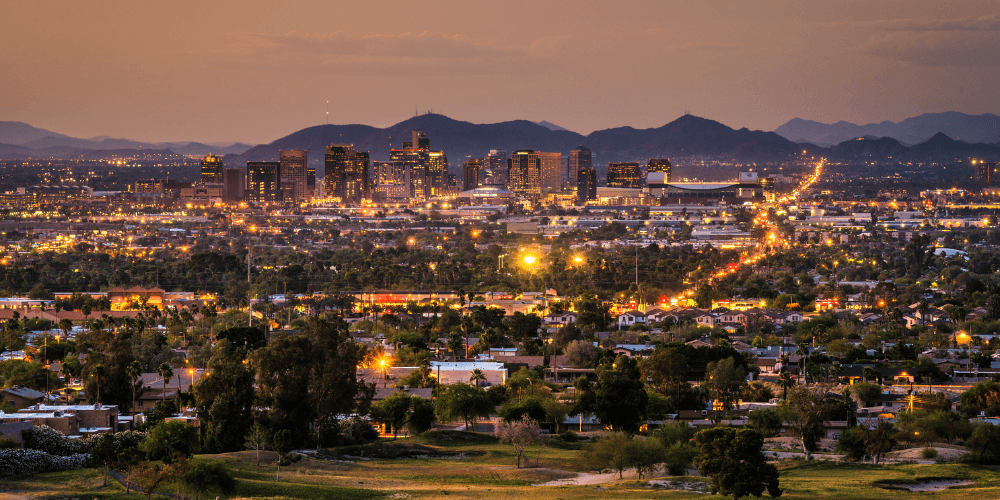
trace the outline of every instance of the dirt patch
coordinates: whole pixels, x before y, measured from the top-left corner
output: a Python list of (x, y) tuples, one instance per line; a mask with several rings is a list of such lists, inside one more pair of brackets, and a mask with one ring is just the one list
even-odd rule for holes
[(370, 444), (350, 446), (318, 450), (308, 453), (312, 457), (325, 460), (350, 461), (356, 460), (389, 459), (432, 458), (445, 459), (455, 459), (473, 456), (482, 456), (486, 452), (478, 451), (465, 451), (461, 452), (444, 450), (428, 446), (417, 444), (383, 443), (374, 443)]
[(535, 485), (544, 487), (559, 486), (576, 486), (597, 485), (621, 480), (634, 479), (639, 478), (635, 470), (626, 470), (622, 475), (620, 479), (618, 472), (581, 473), (574, 477), (559, 479)]
[(975, 484), (973, 480), (945, 479), (931, 479), (927, 480), (918, 480), (911, 482), (895, 482), (891, 481), (877, 482), (876, 486), (887, 489), (906, 490), (913, 492), (936, 492), (959, 486), (965, 486)]
[(937, 456), (933, 459), (925, 459), (922, 455), (924, 447), (913, 448), (902, 450), (892, 452), (886, 455), (886, 458), (894, 459), (904, 461), (912, 461), (932, 463), (936, 461), (949, 461), (957, 459), (965, 453), (965, 449), (948, 447), (936, 447), (930, 447), (937, 451)]
[(702, 481), (665, 480), (654, 480), (648, 482), (649, 486), (656, 488), (661, 488), (678, 491), (682, 491), (707, 494), (710, 493), (710, 484), (706, 482)]

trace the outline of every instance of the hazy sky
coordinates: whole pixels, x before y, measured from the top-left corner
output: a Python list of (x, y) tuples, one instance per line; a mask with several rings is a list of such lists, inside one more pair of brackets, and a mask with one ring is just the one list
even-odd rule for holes
[(480, 124), (513, 119), (546, 120), (582, 133), (615, 126), (656, 127), (689, 112), (736, 127), (771, 130), (792, 118), (861, 122), (896, 120), (926, 112), (1000, 113), (1000, 2), (992, 1), (691, 1), (398, 1), (101, 1), (5, 2), (0, 22), (0, 120), (16, 120), (74, 136), (108, 135), (150, 141), (182, 140), (267, 142), (306, 126), (324, 123), (328, 99), (331, 123), (362, 123), (385, 127), (426, 109)]

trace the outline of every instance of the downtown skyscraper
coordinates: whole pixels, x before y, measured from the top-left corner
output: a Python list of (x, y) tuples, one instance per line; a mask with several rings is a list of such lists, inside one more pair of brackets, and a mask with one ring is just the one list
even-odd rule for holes
[(356, 151), (352, 144), (332, 144), (326, 148), (324, 183), (327, 197), (338, 199), (342, 202), (356, 203), (370, 196), (369, 175), (370, 159), (368, 151)]

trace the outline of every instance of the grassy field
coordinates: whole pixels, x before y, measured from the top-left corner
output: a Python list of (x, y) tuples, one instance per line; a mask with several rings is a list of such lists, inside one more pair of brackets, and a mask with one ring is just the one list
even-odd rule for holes
[[(528, 458), (534, 467), (515, 470), (513, 450), (488, 438), (454, 439), (458, 434), (439, 433), (428, 437), (408, 438), (375, 446), (351, 448), (340, 454), (328, 452), (305, 458), (282, 469), (280, 482), (275, 481), (274, 454), (264, 452), (261, 466), (256, 466), (253, 451), (204, 457), (224, 460), (229, 464), (238, 483), (238, 491), (232, 498), (289, 498), (362, 500), (388, 498), (452, 499), (570, 500), (591, 498), (634, 499), (674, 498), (707, 498), (704, 494), (652, 487), (648, 480), (627, 479), (599, 484), (543, 487), (537, 484), (588, 472), (582, 451), (552, 447), (529, 449)], [(787, 461), (779, 464), (784, 498), (809, 500), (849, 498), (866, 499), (899, 498), (985, 499), (1000, 498), (1000, 473), (992, 469), (955, 464), (873, 466), (824, 462)], [(0, 500), (27, 498), (73, 499), (101, 499), (140, 498), (135, 494), (126, 496), (117, 482), (102, 488), (102, 470), (83, 470), (46, 474), (0, 482)], [(885, 488), (891, 483), (915, 483), (925, 479), (956, 479), (973, 481), (973, 484), (937, 492), (912, 492)], [(371, 457), (404, 452), (415, 445), (422, 457), (385, 459)], [(174, 494), (177, 487), (168, 484), (161, 493)], [(699, 482), (700, 478), (685, 478), (691, 482)]]

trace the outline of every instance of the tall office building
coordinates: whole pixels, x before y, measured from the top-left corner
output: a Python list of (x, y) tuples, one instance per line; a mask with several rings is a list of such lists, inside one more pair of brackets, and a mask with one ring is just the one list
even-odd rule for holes
[(403, 162), (374, 162), (374, 185), (372, 198), (377, 201), (383, 202), (388, 201), (395, 201), (399, 202), (408, 200), (410, 198), (409, 165)]
[(978, 179), (981, 184), (986, 185), (992, 185), (1000, 183), (1000, 171), (996, 162), (984, 162), (980, 160), (977, 162), (978, 174)]
[(284, 201), (287, 202), (299, 203), (308, 199), (306, 195), (307, 185), (307, 151), (303, 150), (279, 150), (279, 161), (281, 164), (282, 188), (284, 192)]
[(671, 182), (671, 173), (672, 165), (668, 159), (649, 159), (647, 166), (647, 173), (660, 172), (665, 173), (664, 180), (667, 183)]
[(592, 161), (593, 157), (592, 150), (581, 145), (570, 151), (567, 174), (567, 185), (572, 188), (578, 186), (578, 173), (583, 169), (589, 169), (593, 168)]
[(443, 151), (431, 151), (429, 138), (422, 131), (412, 130), (410, 141), (403, 142), (401, 149), (391, 149), (389, 162), (405, 165), (405, 170), (408, 174), (408, 189), (410, 198), (419, 199), (425, 199), (444, 194), (448, 171), (448, 164), (447, 157)]
[(596, 191), (597, 185), (597, 179), (596, 170), (592, 168), (582, 168), (577, 173), (577, 197), (580, 203), (584, 204), (589, 200), (593, 200), (597, 199)]
[(339, 199), (343, 202), (356, 203), (369, 196), (369, 171), (370, 163), (369, 152), (355, 151), (352, 144), (335, 144), (327, 147), (325, 158), (325, 175), (324, 182), (326, 190), (326, 196)]
[(273, 203), (278, 203), (282, 202), (281, 176), (280, 171), (281, 167), (280, 162), (247, 162), (247, 181), (245, 195), (249, 202), (266, 204)]
[(238, 168), (226, 168), (223, 173), (224, 199), (225, 203), (238, 203), (243, 200), (245, 193), (246, 181), (245, 170)]
[(315, 167), (307, 167), (306, 176), (306, 196), (309, 201), (316, 197), (316, 171)]
[(620, 163), (609, 163), (607, 178), (607, 187), (618, 188), (630, 188), (637, 189), (642, 188), (642, 173), (638, 163), (630, 163), (622, 162)]
[(463, 192), (477, 188), (479, 185), (479, 179), (480, 171), (482, 166), (480, 161), (477, 159), (470, 159), (465, 164), (463, 168)]
[(507, 152), (498, 150), (491, 150), (487, 156), (482, 161), (482, 170), (479, 179), (480, 184), (486, 186), (499, 186), (506, 187), (508, 184), (508, 171)]
[(508, 160), (508, 189), (512, 192), (530, 198), (538, 198), (541, 194), (541, 161), (537, 152), (530, 150), (516, 150)]
[(541, 189), (548, 192), (561, 190), (562, 186), (564, 171), (561, 153), (555, 152), (537, 152), (540, 161), (541, 169)]
[(430, 191), (427, 196), (442, 196), (446, 190), (448, 171), (448, 161), (444, 151), (425, 151), (427, 179), (427, 187)]
[(222, 184), (224, 181), (223, 177), (224, 171), (223, 163), (221, 157), (209, 154), (201, 160), (201, 184)]

